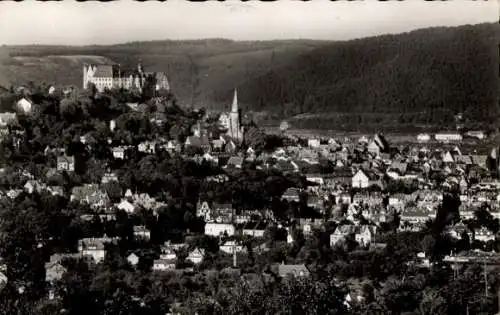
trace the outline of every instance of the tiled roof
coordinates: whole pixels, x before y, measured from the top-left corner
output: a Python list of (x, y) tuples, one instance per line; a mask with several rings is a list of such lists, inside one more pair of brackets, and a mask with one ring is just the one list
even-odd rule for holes
[(114, 77), (118, 76), (118, 67), (113, 65), (96, 65), (96, 70), (94, 74), (94, 77)]
[(304, 264), (298, 265), (289, 265), (281, 264), (279, 265), (278, 266), (278, 274), (282, 277), (284, 277), (288, 275), (293, 275), (297, 276), (300, 275), (307, 276), (309, 275), (309, 271)]

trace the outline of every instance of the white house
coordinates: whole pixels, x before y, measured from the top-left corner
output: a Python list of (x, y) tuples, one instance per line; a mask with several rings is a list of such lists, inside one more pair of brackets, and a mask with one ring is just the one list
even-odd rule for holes
[(173, 260), (177, 259), (177, 255), (173, 248), (170, 247), (172, 246), (164, 246), (166, 247), (162, 247), (160, 257), (160, 259), (169, 260)]
[(244, 234), (242, 235), (246, 235), (254, 237), (263, 237), (265, 232), (265, 229), (243, 229), (242, 233)]
[(135, 207), (132, 203), (125, 199), (123, 199), (117, 206), (117, 208), (128, 213), (133, 213), (135, 209)]
[(225, 244), (219, 246), (220, 250), (228, 254), (233, 254), (234, 252), (238, 253), (243, 251), (243, 246), (239, 245), (236, 244), (235, 241), (228, 241), (224, 243)]
[(480, 140), (482, 140), (486, 138), (486, 133), (483, 131), (470, 131), (466, 133), (468, 136), (476, 138)]
[(151, 236), (150, 231), (144, 226), (134, 226), (133, 229), (134, 236), (139, 239), (149, 240)]
[(205, 235), (217, 236), (221, 236), (222, 235), (227, 234), (227, 236), (231, 236), (235, 234), (235, 228), (232, 224), (222, 223), (212, 223), (210, 222), (205, 224)]
[(455, 132), (451, 132), (449, 133), (441, 133), (435, 134), (435, 139), (438, 141), (443, 142), (458, 141), (462, 141), (463, 138), (461, 134)]
[(84, 256), (90, 256), (95, 260), (93, 261), (99, 262), (103, 261), (105, 257), (106, 251), (104, 247), (104, 243), (99, 239), (94, 239), (90, 238), (92, 239), (83, 239), (79, 241), (78, 249), (80, 253)]
[(454, 163), (454, 159), (450, 152), (448, 150), (444, 155), (442, 159), (443, 162), (446, 163)]
[(161, 271), (172, 270), (176, 268), (176, 265), (174, 260), (162, 259), (158, 259), (153, 261), (153, 265), (152, 270), (155, 271)]
[(199, 249), (197, 248), (192, 251), (191, 251), (186, 259), (187, 260), (191, 261), (192, 263), (197, 264), (201, 263), (205, 255), (205, 253), (203, 249)]
[(431, 138), (429, 134), (423, 133), (417, 135), (417, 141), (422, 143), (430, 141)]
[(368, 145), (367, 149), (369, 153), (371, 153), (375, 155), (379, 155), (381, 151), (381, 147), (379, 146), (375, 140), (372, 140)]
[(358, 231), (355, 235), (355, 239), (360, 245), (365, 246), (369, 245), (372, 241), (376, 233), (376, 226), (375, 226), (364, 225), (360, 227)]
[(308, 139), (308, 146), (312, 148), (316, 148), (320, 146), (320, 140), (318, 139)]
[(352, 187), (357, 188), (365, 188), (369, 187), (369, 179), (367, 175), (361, 170), (359, 170), (352, 178)]
[(125, 148), (120, 146), (121, 147), (116, 147), (112, 149), (113, 158), (118, 159), (125, 159)]

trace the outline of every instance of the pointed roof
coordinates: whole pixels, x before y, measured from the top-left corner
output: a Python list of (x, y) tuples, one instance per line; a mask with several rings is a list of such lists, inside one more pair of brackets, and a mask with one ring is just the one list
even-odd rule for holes
[(237, 90), (235, 87), (234, 93), (232, 105), (231, 112), (238, 112), (238, 103), (237, 94)]

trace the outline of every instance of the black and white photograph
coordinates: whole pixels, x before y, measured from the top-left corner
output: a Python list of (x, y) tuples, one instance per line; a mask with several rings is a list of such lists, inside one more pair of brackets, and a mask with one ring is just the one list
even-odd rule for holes
[(34, 1), (0, 1), (0, 315), (500, 315), (500, 4), (499, 0), (407, 1), (305, 1), (293, 0), (271, 1)]

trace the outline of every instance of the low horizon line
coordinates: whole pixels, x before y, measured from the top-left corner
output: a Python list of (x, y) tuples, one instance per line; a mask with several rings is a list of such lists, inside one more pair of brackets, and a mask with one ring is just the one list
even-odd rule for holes
[(163, 42), (188, 42), (217, 41), (224, 41), (244, 43), (247, 42), (275, 42), (298, 41), (323, 42), (343, 42), (384, 36), (399, 35), (425, 30), (441, 28), (457, 28), (471, 26), (487, 25), (489, 24), (494, 25), (499, 23), (497, 22), (486, 22), (477, 23), (473, 24), (469, 23), (452, 26), (446, 25), (417, 28), (406, 31), (390, 33), (380, 33), (382, 34), (355, 37), (348, 39), (319, 39), (299, 37), (299, 38), (265, 39), (234, 39), (226, 37), (213, 37), (195, 38), (173, 39), (168, 38), (144, 40), (134, 40), (116, 43), (98, 44), (61, 44), (55, 43), (51, 44), (35, 43), (11, 44), (1, 44), (1, 47), (32, 46), (52, 46), (75, 47), (87, 47), (114, 46), (135, 44), (140, 43)]

